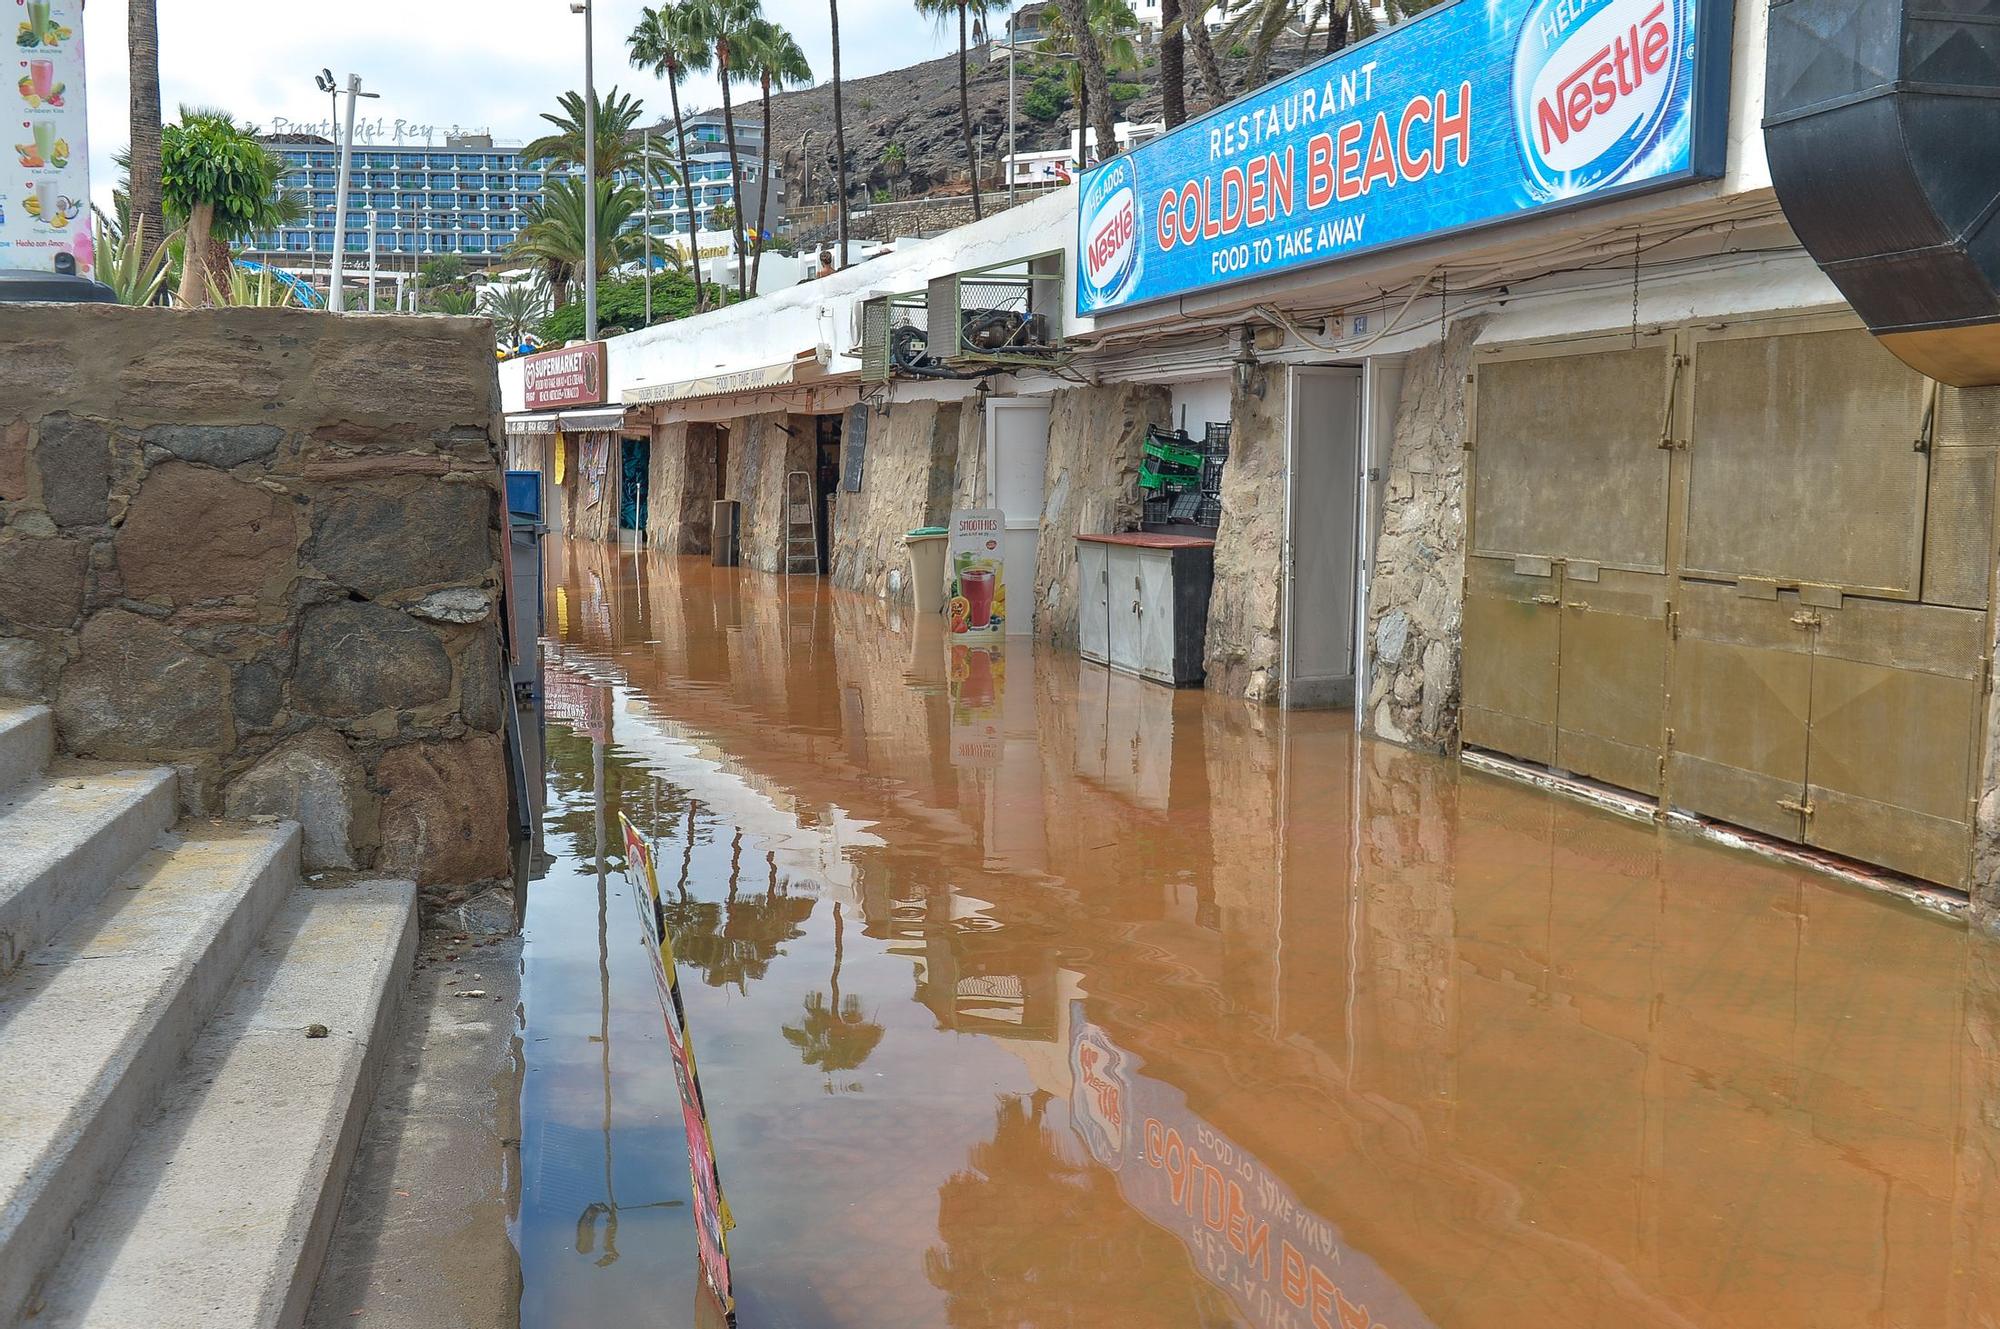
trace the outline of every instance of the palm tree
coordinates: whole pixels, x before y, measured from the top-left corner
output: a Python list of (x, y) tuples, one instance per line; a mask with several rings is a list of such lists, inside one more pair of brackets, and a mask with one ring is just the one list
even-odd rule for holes
[(848, 204), (849, 189), (848, 162), (845, 145), (838, 0), (829, 0), (831, 47), (832, 93), (836, 163), (838, 236), (839, 242), (839, 266), (845, 269), (849, 260), (849, 227)]
[(1003, 7), (1003, 0), (914, 0), (918, 12), (930, 16), (941, 26), (955, 13), (958, 27), (958, 71), (961, 132), (966, 152), (972, 188), (973, 211), (975, 220), (982, 216), (982, 203), (979, 182), (979, 161), (969, 113), (968, 25), (972, 10), (982, 17), (986, 12)]
[[(511, 253), (535, 264), (559, 299), (566, 297), (570, 285), (578, 279), (586, 251), (585, 184), (579, 177), (569, 177), (551, 181), (527, 212)], [(638, 187), (600, 178), (597, 182), (597, 264), (600, 277), (638, 256), (642, 238), (631, 225), (644, 203)]]
[[(688, 261), (699, 267), (699, 249), (696, 213), (683, 118), (677, 89), (688, 73), (708, 69), (713, 55), (699, 26), (700, 10), (694, 0), (680, 0), (642, 10), (641, 18), (628, 40), (631, 61), (637, 67), (649, 69), (668, 83), (675, 141), (687, 217)], [(705, 284), (697, 279), (695, 313), (705, 309)]]
[[(1099, 53), (1095, 58), (1104, 73), (1138, 69), (1139, 57), (1129, 35), (1138, 24), (1134, 12), (1124, 0), (1087, 0), (1092, 35)], [(1071, 95), (1077, 109), (1079, 170), (1089, 165), (1083, 146), (1095, 107), (1084, 57), (1072, 37), (1064, 10), (1052, 11), (1047, 18), (1047, 34), (1038, 45), (1038, 50), (1071, 57), (1063, 61)], [(1096, 126), (1100, 161), (1109, 155), (1104, 146), (1113, 142), (1104, 129), (1108, 116), (1098, 113)]]
[[(742, 214), (742, 180), (740, 156), (736, 137), (731, 85), (736, 78), (747, 76), (748, 70), (732, 62), (732, 51), (750, 26), (762, 16), (759, 0), (697, 0), (702, 13), (702, 25), (714, 52), (715, 71), (721, 88), (725, 136), (728, 142), (731, 173), (738, 298), (747, 298), (746, 246)], [(767, 154), (771, 145), (767, 132), (765, 142)]]
[(755, 70), (760, 82), (765, 151), (764, 168), (760, 174), (756, 224), (759, 237), (751, 268), (750, 289), (755, 292), (760, 273), (768, 205), (769, 182), (772, 173), (771, 146), (775, 141), (771, 96), (774, 83), (781, 89), (810, 83), (813, 76), (807, 59), (792, 34), (774, 22), (760, 18), (745, 31), (744, 52), (748, 67)]
[[(643, 167), (642, 144), (633, 129), (643, 113), (643, 102), (614, 88), (598, 98), (595, 114), (596, 141), (595, 168), (600, 180), (625, 171), (637, 174)], [(584, 142), (585, 104), (582, 94), (568, 91), (559, 98), (560, 113), (543, 113), (541, 117), (557, 130), (532, 141), (520, 152), (523, 163), (542, 162), (579, 171), (584, 168)]]
[(215, 288), (229, 289), (230, 242), (298, 216), (298, 195), (281, 195), (279, 187), (288, 170), (282, 158), (258, 140), (256, 126), (239, 126), (226, 111), (181, 107), (179, 122), (162, 128), (161, 190), (168, 215), (184, 218), (184, 260), (179, 295), (183, 305), (208, 303)]
[(803, 1014), (798, 1024), (782, 1026), (783, 1037), (797, 1049), (802, 1061), (828, 1075), (830, 1084), (833, 1073), (858, 1069), (879, 1045), (886, 1031), (880, 1023), (867, 1019), (857, 996), (841, 996), (839, 980), (843, 956), (844, 925), (841, 902), (833, 903), (834, 951), (829, 995), (815, 991), (805, 996)]
[[(1166, 129), (1172, 130), (1186, 119), (1185, 95), (1185, 37), (1182, 28), (1180, 0), (1161, 0), (1161, 39), (1158, 60), (1158, 78), (1162, 101), (1162, 114)], [(1206, 0), (1194, 0), (1196, 4)]]
[(130, 96), (128, 215), (139, 220), (128, 240), (137, 246), (137, 260), (142, 268), (150, 262), (165, 233), (161, 180), (162, 115), (159, 86), (159, 48), (156, 0), (128, 0), (128, 45)]
[(1207, 0), (1190, 0), (1199, 12), (1189, 12), (1183, 5), (1178, 31), (1162, 28), (1171, 36), (1186, 35), (1194, 51), (1197, 71), (1207, 94), (1210, 109), (1221, 105), (1229, 99), (1228, 89), (1214, 50), (1207, 19), (1211, 6)]
[[(1081, 69), (1083, 86), (1093, 106), (1099, 161), (1107, 160), (1117, 152), (1113, 110), (1108, 86), (1109, 80), (1094, 28), (1085, 10), (1093, 0), (1060, 0), (1058, 7), (1062, 20), (1073, 37), (1072, 50)], [(1083, 156), (1081, 131), (1079, 137), (1079, 157)]]
[(482, 294), (483, 312), (494, 321), (497, 337), (510, 348), (519, 345), (547, 312), (547, 305), (543, 292), (529, 281), (489, 285)]

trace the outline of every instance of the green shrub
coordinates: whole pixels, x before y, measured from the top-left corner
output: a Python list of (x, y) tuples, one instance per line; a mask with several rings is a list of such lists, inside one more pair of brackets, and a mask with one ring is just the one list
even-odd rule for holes
[[(599, 320), (602, 327), (635, 329), (645, 326), (645, 292), (642, 279), (635, 277), (623, 280), (602, 282), (599, 291)], [(688, 316), (694, 310), (695, 282), (683, 273), (665, 272), (653, 277), (653, 311), (655, 324)], [(558, 346), (583, 337), (585, 321), (582, 302), (578, 301), (560, 306), (541, 321), (535, 331), (545, 344)], [(727, 290), (712, 283), (707, 286), (707, 302), (710, 308), (736, 299), (733, 288)]]
[(1240, 42), (1229, 47), (1226, 54), (1233, 59), (1247, 59), (1251, 53), (1250, 47)]
[(1026, 115), (1033, 119), (1044, 123), (1053, 121), (1060, 117), (1070, 104), (1070, 99), (1066, 89), (1053, 90), (1038, 82), (1028, 90), (1022, 101), (1021, 108)]
[(1108, 87), (1113, 103), (1125, 103), (1135, 100), (1147, 91), (1146, 85), (1136, 83), (1114, 82)]

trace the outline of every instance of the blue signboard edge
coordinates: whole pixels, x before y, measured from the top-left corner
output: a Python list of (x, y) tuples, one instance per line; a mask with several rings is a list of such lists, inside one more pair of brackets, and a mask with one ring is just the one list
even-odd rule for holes
[[(1728, 103), (1733, 74), (1735, 0), (1702, 0), (1696, 21), (1697, 45), (1700, 54), (1690, 112), (1692, 122), (1689, 166), (1680, 171), (1501, 216), (1387, 242), (1282, 273), (1252, 272), (1211, 282), (1192, 289), (1127, 301), (1108, 309), (1084, 309), (1081, 279), (1077, 282), (1074, 315), (1094, 320), (1183, 298), (1204, 291), (1225, 289), (1286, 275), (1324, 270), (1338, 265), (1501, 226), (1523, 217), (1555, 216), (1610, 201), (1719, 178), (1727, 171)], [(1425, 20), (1476, 0), (1452, 0), (1292, 72), (1288, 79), (1348, 58)], [(1178, 126), (1172, 134), (1188, 133), (1211, 118), (1231, 115), (1265, 90), (1253, 89)], [(1076, 178), (1079, 214), (1092, 177), (1119, 161), (1115, 158), (1097, 164)], [(1079, 237), (1072, 237), (1071, 259), (1075, 259)]]

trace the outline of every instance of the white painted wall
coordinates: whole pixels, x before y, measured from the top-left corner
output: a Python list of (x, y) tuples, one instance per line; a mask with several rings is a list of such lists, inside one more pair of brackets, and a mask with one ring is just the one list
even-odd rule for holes
[[(858, 264), (828, 277), (787, 287), (738, 305), (611, 339), (608, 346), (608, 391), (613, 402), (635, 387), (676, 383), (732, 371), (785, 363), (823, 346), (829, 349), (828, 374), (852, 373), (861, 368), (850, 333), (850, 309), (871, 295), (920, 290), (934, 276), (1070, 248), (1074, 239), (1075, 188), (1071, 186), (931, 239), (900, 243), (894, 251)], [(522, 367), (517, 360), (499, 365), (504, 411), (523, 411)], [(1066, 276), (1065, 308), (1074, 309), (1073, 273)], [(1069, 331), (1080, 330), (1072, 317)]]
[(1231, 379), (1226, 373), (1176, 380), (1171, 389), (1171, 424), (1197, 439), (1203, 437), (1207, 423), (1229, 423), (1231, 418)]

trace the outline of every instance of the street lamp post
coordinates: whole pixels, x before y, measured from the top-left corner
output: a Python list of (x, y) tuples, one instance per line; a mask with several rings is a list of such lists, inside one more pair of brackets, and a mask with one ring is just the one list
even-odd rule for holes
[[(343, 312), (343, 274), (347, 231), (348, 193), (351, 183), (352, 151), (357, 101), (363, 97), (374, 98), (380, 94), (362, 92), (360, 76), (349, 73), (344, 90), (348, 98), (337, 178), (333, 242), (327, 306), (331, 312)], [(315, 80), (321, 90), (332, 95), (337, 113), (340, 90), (329, 68), (323, 69)]]
[(378, 213), (372, 206), (367, 211), (368, 235), (367, 312), (375, 313), (378, 272)]
[(594, 89), (593, 13), (591, 0), (572, 0), (570, 12), (583, 15), (584, 25), (585, 79), (584, 169), (585, 215), (585, 340), (594, 341), (598, 338), (597, 215), (596, 168), (596, 113)]
[(645, 325), (650, 327), (653, 316), (651, 283), (653, 278), (651, 216), (652, 185), (650, 175), (650, 129), (642, 131), (642, 195), (644, 202), (642, 214), (642, 225), (644, 236), (644, 313)]

